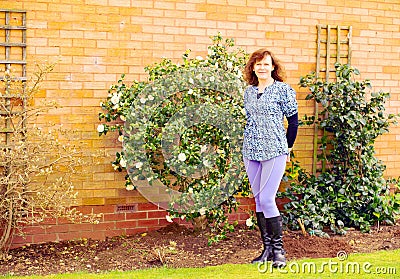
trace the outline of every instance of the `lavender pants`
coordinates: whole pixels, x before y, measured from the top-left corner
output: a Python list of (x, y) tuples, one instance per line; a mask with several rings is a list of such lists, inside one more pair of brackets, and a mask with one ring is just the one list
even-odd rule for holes
[(251, 187), (253, 195), (255, 199), (256, 208), (256, 212), (263, 212), (265, 218), (272, 218), (280, 215), (275, 199), (280, 183), (285, 171), (287, 155), (282, 155), (265, 161), (255, 161), (244, 158), (244, 163)]

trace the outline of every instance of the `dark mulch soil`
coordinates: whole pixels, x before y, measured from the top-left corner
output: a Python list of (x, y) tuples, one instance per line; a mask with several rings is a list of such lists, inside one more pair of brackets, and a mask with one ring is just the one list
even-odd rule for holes
[[(207, 245), (207, 235), (174, 223), (156, 231), (129, 236), (111, 238), (104, 241), (86, 240), (57, 242), (38, 245), (31, 245), (11, 250), (8, 259), (0, 261), (0, 274), (26, 275), (31, 274), (43, 275), (57, 273), (67, 273), (79, 271), (100, 272), (114, 270), (126, 270), (150, 268), (164, 265), (170, 267), (200, 267), (230, 263), (234, 264), (249, 263), (261, 250), (259, 232), (255, 230), (249, 230), (244, 225), (240, 225), (224, 240), (210, 246)], [(335, 257), (339, 251), (345, 251), (346, 253), (369, 252), (386, 249), (400, 249), (400, 224), (393, 226), (374, 227), (370, 233), (362, 233), (352, 229), (344, 236), (333, 236), (326, 238), (304, 236), (298, 231), (284, 231), (284, 242), (288, 259), (331, 257)]]

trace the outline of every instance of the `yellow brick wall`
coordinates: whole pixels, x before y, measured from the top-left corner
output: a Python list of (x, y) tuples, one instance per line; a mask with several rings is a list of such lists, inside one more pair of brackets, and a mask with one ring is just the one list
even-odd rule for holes
[[(116, 151), (120, 149), (120, 144), (112, 135), (98, 137), (97, 132), (99, 104), (107, 95), (107, 89), (125, 72), (129, 81), (134, 79), (145, 80), (144, 66), (166, 57), (179, 61), (185, 49), (192, 49), (193, 56), (200, 55), (205, 56), (210, 41), (209, 37), (221, 32), (223, 36), (234, 38), (237, 45), (250, 52), (260, 47), (269, 47), (286, 65), (289, 83), (296, 88), (300, 76), (316, 68), (316, 24), (349, 25), (353, 26), (352, 47), (352, 64), (361, 70), (362, 77), (371, 79), (376, 90), (380, 89), (391, 92), (388, 112), (400, 113), (400, 29), (400, 1), (362, 0), (358, 1), (338, 0), (270, 0), (207, 0), (168, 1), (76, 0), (67, 1), (55, 0), (0, 0), (0, 9), (23, 9), (27, 11), (28, 64), (30, 73), (34, 61), (61, 59), (44, 84), (41, 96), (58, 101), (64, 107), (49, 114), (47, 120), (55, 121), (79, 131), (79, 139), (87, 146), (86, 158), (90, 164), (85, 169), (86, 174), (75, 182), (83, 205), (96, 205), (129, 202), (144, 202), (144, 198), (134, 192), (124, 191), (124, 173), (115, 173), (110, 164)], [(400, 167), (400, 126), (390, 128), (390, 133), (381, 137), (376, 145), (378, 155), (388, 167), (386, 172), (387, 176), (398, 176)], [(301, 128), (295, 147), (295, 154), (302, 164), (309, 167), (312, 162), (312, 129)], [(298, 95), (301, 114), (312, 113), (312, 103), (305, 101), (306, 92), (302, 90)], [(90, 155), (99, 152), (104, 155), (93, 159)]]

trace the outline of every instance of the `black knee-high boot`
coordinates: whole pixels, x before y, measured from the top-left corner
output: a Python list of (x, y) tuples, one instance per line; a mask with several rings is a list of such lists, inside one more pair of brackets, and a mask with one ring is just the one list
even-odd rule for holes
[(266, 221), (266, 217), (265, 219), (263, 212), (256, 212), (257, 223), (260, 230), (262, 242), (263, 242), (263, 250), (261, 254), (259, 256), (252, 260), (252, 263), (258, 263), (272, 260), (271, 238), (268, 232)]
[(278, 217), (267, 218), (266, 221), (267, 230), (271, 237), (271, 243), (273, 262), (273, 266), (276, 267), (283, 267), (286, 265), (285, 252), (283, 248), (282, 224), (282, 220), (281, 216), (276, 216)]

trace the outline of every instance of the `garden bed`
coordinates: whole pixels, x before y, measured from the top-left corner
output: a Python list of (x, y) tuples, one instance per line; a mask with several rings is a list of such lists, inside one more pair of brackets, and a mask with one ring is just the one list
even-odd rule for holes
[[(207, 247), (207, 237), (205, 232), (197, 232), (174, 223), (156, 231), (140, 234), (110, 238), (104, 241), (85, 239), (73, 241), (54, 242), (50, 243), (25, 246), (10, 251), (8, 260), (0, 262), (0, 274), (26, 275), (30, 274), (43, 275), (57, 273), (68, 273), (80, 271), (99, 272), (114, 270), (126, 270), (150, 268), (165, 265), (169, 267), (200, 267), (230, 263), (236, 264), (243, 263), (248, 263), (259, 254), (261, 247), (259, 232), (255, 230), (250, 230), (240, 224), (234, 232), (228, 234), (227, 239)], [(338, 252), (343, 251), (347, 253), (368, 252), (387, 249), (400, 249), (400, 223), (395, 226), (373, 227), (370, 233), (363, 233), (351, 229), (345, 236), (332, 236), (328, 238), (322, 238), (314, 236), (305, 236), (299, 231), (285, 231), (283, 237), (288, 260), (304, 258), (336, 257)]]

